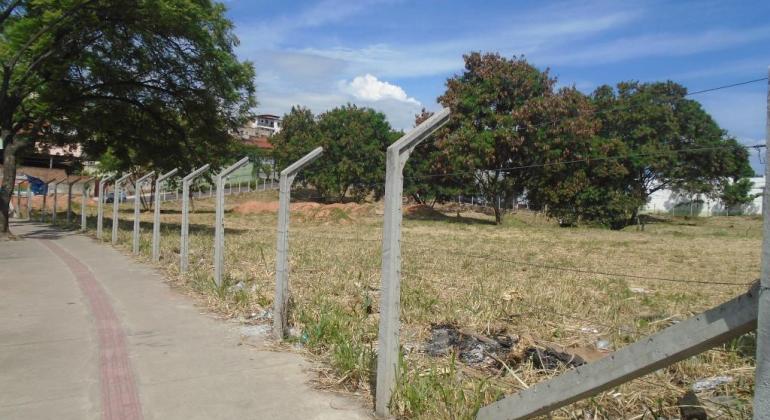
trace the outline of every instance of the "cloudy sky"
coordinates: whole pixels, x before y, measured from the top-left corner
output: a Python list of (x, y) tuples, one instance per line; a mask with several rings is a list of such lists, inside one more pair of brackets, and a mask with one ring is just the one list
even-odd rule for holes
[[(549, 68), (562, 85), (572, 85), (589, 94), (596, 86), (627, 80), (651, 81), (672, 79), (693, 91), (765, 77), (770, 63), (770, 1), (583, 1), (556, 2), (542, 1), (360, 0), (354, 1), (332, 0), (308, 1), (227, 0), (228, 16), (234, 21), (240, 41), (238, 56), (254, 61), (257, 70), (258, 112), (282, 114), (298, 103), (319, 112), (350, 102), (384, 111), (394, 128), (409, 129), (419, 108), (438, 109), (436, 98), (444, 91), (446, 79), (462, 70), (462, 54), (471, 51), (496, 51), (506, 56), (523, 55), (538, 68)], [(763, 141), (765, 134), (766, 81), (695, 96), (725, 129), (748, 145)]]

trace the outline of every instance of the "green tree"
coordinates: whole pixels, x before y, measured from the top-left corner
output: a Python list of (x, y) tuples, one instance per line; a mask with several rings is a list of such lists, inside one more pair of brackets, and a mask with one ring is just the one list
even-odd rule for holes
[(731, 182), (724, 183), (721, 189), (719, 197), (724, 205), (728, 212), (736, 208), (740, 208), (753, 202), (753, 200), (761, 195), (760, 193), (750, 194), (753, 187), (753, 182), (747, 178), (741, 178)]
[[(275, 147), (273, 152), (277, 169), (279, 172), (309, 152), (314, 148), (321, 144), (320, 135), (316, 119), (312, 111), (307, 108), (299, 106), (293, 106), (289, 112), (283, 116), (282, 121), (281, 131), (272, 137), (271, 141)], [(298, 182), (303, 179), (307, 171), (302, 171), (298, 176)]]
[(562, 226), (571, 226), (583, 220), (614, 226), (625, 223), (631, 211), (640, 205), (627, 195), (622, 181), (627, 173), (626, 168), (612, 157), (625, 155), (628, 151), (622, 142), (597, 136), (598, 125), (594, 115), (595, 109), (588, 98), (574, 88), (561, 88), (557, 94), (545, 99), (532, 112), (547, 114), (551, 120), (534, 127), (536, 137), (535, 148), (539, 163), (533, 165), (526, 181), (527, 197), (532, 207), (544, 209), (549, 216), (557, 218)]
[[(428, 204), (432, 206), (437, 202), (449, 202), (459, 195), (466, 193), (472, 194), (476, 191), (473, 185), (473, 177), (469, 174), (463, 174), (443, 175), (451, 172), (450, 162), (444, 150), (438, 146), (437, 141), (431, 138), (417, 146), (412, 152), (404, 170), (404, 193), (410, 195), (420, 204)], [(419, 125), (434, 114), (424, 109), (415, 118), (415, 126)], [(401, 136), (397, 135), (394, 141)]]
[(223, 163), (232, 150), (230, 131), (243, 124), (254, 104), (253, 65), (238, 61), (232, 50), (238, 43), (232, 32), (232, 24), (224, 16), (224, 5), (206, 0), (0, 0), (0, 78), (0, 133), (5, 147), (2, 188), (0, 192), (0, 222), (3, 232), (8, 233), (8, 201), (12, 192), (17, 155), (32, 144), (81, 144), (85, 154), (93, 159), (108, 153), (114, 170), (130, 170), (139, 167), (151, 167), (157, 171), (178, 167), (187, 170), (204, 162)]
[[(619, 83), (616, 89), (608, 86), (602, 86), (596, 89), (592, 96), (600, 124), (599, 135), (608, 141), (615, 140), (623, 143), (630, 157), (619, 160), (627, 171), (621, 183), (635, 202), (645, 204), (650, 194), (663, 188), (684, 190), (694, 193), (712, 193), (729, 178), (743, 176), (751, 171), (748, 161), (748, 152), (715, 123), (709, 114), (704, 111), (698, 102), (686, 98), (686, 88), (669, 81), (652, 83), (627, 82)], [(630, 215), (629, 222), (636, 218), (638, 206)]]
[(360, 201), (373, 193), (376, 198), (382, 195), (384, 181), (385, 151), (393, 139), (392, 130), (384, 115), (369, 108), (361, 108), (354, 105), (346, 105), (324, 113), (315, 118), (311, 112), (305, 108), (295, 107), (284, 118), (281, 131), (273, 138), (276, 146), (275, 155), (280, 169), (301, 157), (317, 146), (323, 146), (324, 152), (321, 158), (302, 171), (298, 178), (301, 182), (312, 185), (324, 199), (338, 201), (349, 198)]
[[(496, 223), (502, 223), (501, 204), (522, 193), (532, 173), (532, 165), (544, 162), (539, 154), (543, 149), (544, 130), (552, 118), (548, 104), (559, 99), (553, 90), (556, 80), (550, 77), (548, 71), (541, 71), (522, 58), (507, 59), (497, 54), (472, 53), (464, 56), (465, 64), (464, 72), (447, 80), (447, 91), (439, 98), (439, 102), (452, 110), (452, 117), (446, 126), (436, 133), (436, 144), (445, 163), (440, 166), (453, 176), (459, 176), (466, 187), (473, 187), (493, 205)], [(569, 148), (563, 148), (563, 156), (571, 156)]]

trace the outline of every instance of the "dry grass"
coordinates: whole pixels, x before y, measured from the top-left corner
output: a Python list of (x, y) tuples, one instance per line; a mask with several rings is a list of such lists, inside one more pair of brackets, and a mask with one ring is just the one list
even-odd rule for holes
[[(433, 358), (422, 351), (431, 324), (450, 323), (481, 334), (502, 332), (520, 337), (520, 347), (532, 342), (555, 343), (565, 347), (591, 347), (600, 339), (608, 340), (614, 349), (742, 293), (759, 274), (761, 219), (745, 217), (697, 219), (663, 218), (648, 224), (642, 233), (632, 227), (622, 231), (588, 228), (564, 229), (536, 214), (524, 212), (509, 216), (503, 226), (494, 226), (486, 214), (448, 209), (444, 215), (419, 212), (403, 221), (402, 343), (405, 350), (399, 387), (392, 404), (398, 416), (420, 418), (472, 418), (479, 406), (559, 373), (535, 369), (529, 361), (513, 358), (504, 365), (481, 368), (466, 366), (453, 357)], [(370, 393), (376, 349), (380, 253), (382, 223), (377, 204), (359, 208), (344, 207), (318, 215), (317, 210), (293, 212), (290, 229), (290, 276), (293, 305), (290, 322), (296, 333), (293, 339), (329, 364), (322, 383), (356, 393)], [(212, 263), (213, 210), (210, 200), (199, 200), (191, 217), (190, 272), (183, 276), (178, 273), (179, 204), (164, 202), (161, 267), (180, 285), (204, 298), (211, 308), (225, 316), (248, 316), (270, 310), (274, 288), (275, 214), (271, 212), (226, 214), (226, 286), (217, 289), (211, 281)], [(679, 416), (676, 400), (698, 379), (729, 374), (735, 380), (702, 396), (702, 400), (735, 397), (729, 406), (711, 404), (728, 418), (750, 417), (754, 359), (753, 334), (553, 413), (554, 418), (651, 418)], [(275, 192), (227, 197), (229, 209), (249, 200), (275, 201)], [(736, 283), (733, 287), (625, 277), (633, 276)], [(151, 227), (143, 224), (142, 255), (149, 259)], [(130, 248), (130, 222), (121, 230), (121, 243)], [(624, 275), (590, 274), (559, 267)], [(105, 239), (109, 240), (110, 220), (106, 218)], [(128, 205), (120, 217), (131, 221)], [(149, 211), (141, 219), (151, 221)]]

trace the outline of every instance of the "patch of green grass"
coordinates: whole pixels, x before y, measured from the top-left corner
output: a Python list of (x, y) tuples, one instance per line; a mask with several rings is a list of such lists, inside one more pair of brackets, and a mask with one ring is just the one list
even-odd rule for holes
[(391, 412), (397, 415), (410, 418), (441, 419), (473, 419), (478, 411), (486, 402), (496, 400), (501, 394), (500, 390), (493, 389), (486, 380), (477, 381), (465, 380), (458, 369), (460, 367), (453, 354), (446, 363), (432, 363), (427, 367), (418, 366), (410, 362), (401, 355), (399, 362), (399, 368), (396, 387), (391, 404)]
[(339, 382), (349, 383), (353, 388), (371, 383), (373, 379), (375, 356), (372, 344), (372, 340), (376, 333), (369, 330), (364, 318), (358, 315), (351, 313), (332, 303), (323, 302), (317, 311), (301, 310), (299, 320), (303, 326), (300, 339), (309, 350), (317, 354), (327, 355), (328, 362), (338, 376), (343, 379)]

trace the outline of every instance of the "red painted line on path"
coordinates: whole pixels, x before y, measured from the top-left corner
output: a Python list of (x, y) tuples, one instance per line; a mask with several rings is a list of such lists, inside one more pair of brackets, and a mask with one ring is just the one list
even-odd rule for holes
[(133, 375), (127, 350), (125, 333), (105, 291), (92, 272), (87, 266), (52, 240), (39, 240), (40, 243), (50, 250), (64, 262), (75, 277), (82, 292), (87, 298), (97, 328), (99, 345), (100, 373), (100, 386), (102, 405), (102, 419), (111, 420), (139, 420), (143, 419), (141, 404)]

